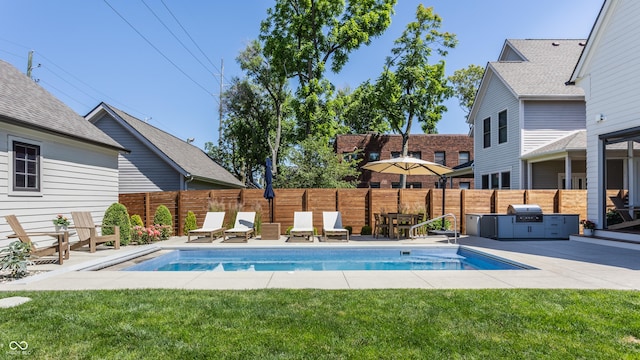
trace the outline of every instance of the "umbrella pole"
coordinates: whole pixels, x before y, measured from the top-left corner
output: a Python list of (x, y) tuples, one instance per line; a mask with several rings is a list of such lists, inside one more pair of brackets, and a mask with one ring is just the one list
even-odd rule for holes
[(446, 230), (445, 227), (445, 202), (446, 182), (446, 178), (443, 174), (441, 177), (441, 181), (440, 181), (443, 192), (442, 199), (442, 217), (443, 215), (441, 222), (441, 230)]
[(273, 199), (269, 199), (270, 215), (270, 219), (271, 221), (269, 222), (273, 223), (274, 216), (273, 213), (274, 208), (273, 203)]

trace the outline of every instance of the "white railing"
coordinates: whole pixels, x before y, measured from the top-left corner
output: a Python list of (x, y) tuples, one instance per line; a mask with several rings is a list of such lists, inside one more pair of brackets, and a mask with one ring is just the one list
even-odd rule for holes
[[(435, 218), (433, 218), (418, 224), (412, 226), (409, 231), (409, 237), (412, 239), (423, 236), (428, 236), (429, 229), (428, 231), (427, 225), (441, 219), (444, 223), (444, 220), (448, 217), (453, 217), (453, 225), (454, 243), (457, 244), (458, 233), (456, 229), (457, 229), (457, 220), (455, 214), (449, 213)], [(447, 234), (452, 232), (444, 229), (439, 231), (437, 230), (431, 230), (432, 232), (437, 233), (441, 233), (447, 235), (447, 242), (450, 243), (450, 238)]]

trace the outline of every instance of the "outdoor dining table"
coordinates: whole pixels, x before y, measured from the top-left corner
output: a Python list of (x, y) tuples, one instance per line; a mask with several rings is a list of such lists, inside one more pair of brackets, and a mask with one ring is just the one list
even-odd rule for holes
[[(381, 213), (380, 215), (384, 224), (388, 224), (389, 232), (385, 235), (390, 238), (393, 238), (397, 228), (398, 224), (398, 215), (403, 215), (400, 213)], [(421, 219), (424, 214), (406, 214), (411, 216), (412, 218), (411, 224), (416, 225)]]

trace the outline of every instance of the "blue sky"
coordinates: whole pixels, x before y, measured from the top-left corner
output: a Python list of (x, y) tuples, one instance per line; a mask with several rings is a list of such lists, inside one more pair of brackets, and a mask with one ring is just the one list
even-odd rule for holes
[[(59, 0), (0, 0), (0, 58), (26, 73), (28, 51), (34, 50), (34, 64), (42, 64), (32, 72), (41, 85), (81, 115), (85, 115), (103, 100), (182, 139), (193, 137), (197, 147), (218, 139), (218, 101), (221, 61), (224, 61), (224, 85), (234, 77), (242, 75), (235, 61), (237, 54), (259, 34), (259, 24), (275, 1), (259, 0)], [(484, 65), (497, 57), (506, 38), (586, 39), (604, 0), (538, 0), (534, 1), (510, 0), (434, 0), (421, 2), (426, 6), (432, 6), (443, 19), (443, 30), (457, 34), (459, 43), (446, 59), (448, 75), (471, 64)], [(328, 74), (335, 86), (354, 88), (367, 79), (375, 79), (381, 72), (385, 57), (389, 54), (394, 41), (414, 18), (416, 8), (421, 1), (399, 0), (390, 26), (384, 35), (373, 40), (372, 44), (351, 54), (349, 62), (339, 74)], [(441, 134), (467, 134), (468, 128), (456, 99), (446, 102), (449, 109), (437, 127)], [(185, 49), (156, 18), (154, 12), (189, 50)], [(197, 48), (175, 20), (174, 16), (196, 42)], [(420, 132), (418, 125), (412, 132)]]

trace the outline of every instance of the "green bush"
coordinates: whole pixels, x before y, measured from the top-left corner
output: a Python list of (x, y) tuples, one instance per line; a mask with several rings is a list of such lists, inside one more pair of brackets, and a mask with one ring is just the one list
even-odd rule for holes
[(118, 203), (114, 203), (106, 209), (103, 220), (102, 227), (103, 225), (102, 232), (105, 235), (110, 235), (114, 234), (114, 230), (113, 226), (119, 226), (120, 230), (120, 245), (129, 245), (131, 234), (130, 230), (131, 226), (130, 218), (126, 208), (123, 204)]
[(135, 214), (133, 215), (132, 215), (130, 219), (131, 225), (132, 227), (139, 226), (144, 226), (142, 219), (140, 215)]
[(188, 211), (185, 219), (184, 228), (184, 234), (188, 234), (189, 231), (197, 229), (197, 225), (196, 218), (195, 214), (191, 211)]
[(348, 232), (350, 236), (352, 233), (352, 226), (344, 226), (344, 227)]
[(0, 270), (10, 270), (10, 277), (17, 278), (21, 278), (28, 275), (27, 265), (32, 265), (33, 263), (28, 259), (30, 256), (30, 244), (19, 241), (14, 241), (7, 247), (1, 250), (0, 254), (4, 254), (0, 258)]
[(366, 225), (362, 227), (361, 231), (361, 235), (370, 235), (372, 234), (372, 230), (371, 226), (367, 225)]
[(166, 225), (161, 227), (161, 239), (164, 240), (168, 239), (171, 235), (173, 231), (173, 219), (171, 214), (168, 208), (164, 205), (159, 205), (156, 210), (154, 217), (154, 225)]
[[(426, 225), (428, 230), (440, 230), (443, 228), (442, 225), (443, 218), (440, 218)], [(444, 229), (448, 229), (447, 230), (451, 229), (451, 223), (448, 219), (444, 219)]]

